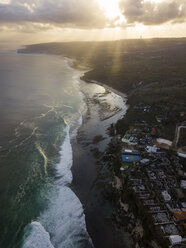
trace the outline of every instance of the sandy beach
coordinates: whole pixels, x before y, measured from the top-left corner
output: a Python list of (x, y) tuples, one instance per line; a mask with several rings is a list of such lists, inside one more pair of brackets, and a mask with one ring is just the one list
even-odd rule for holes
[[(128, 244), (128, 235), (118, 231), (113, 221), (113, 214), (114, 210), (110, 202), (104, 198), (104, 194), (109, 186), (110, 181), (108, 167), (101, 162), (101, 158), (105, 149), (111, 138), (107, 133), (107, 129), (111, 123), (114, 123), (125, 114), (127, 109), (126, 102), (126, 96), (122, 94), (123, 98), (119, 97), (119, 98), (124, 104), (119, 111), (116, 111), (114, 115), (112, 110), (113, 106), (109, 106), (109, 97), (118, 97), (115, 93), (94, 83), (89, 84), (81, 81), (81, 88), (86, 98), (88, 109), (86, 114), (83, 119), (83, 123), (79, 130), (76, 139), (73, 140), (73, 165), (72, 169), (73, 175), (73, 179), (72, 188), (84, 206), (84, 210), (86, 218), (86, 222), (88, 231), (96, 248), (109, 248), (130, 247)], [(95, 143), (95, 139), (98, 135), (102, 138)], [(106, 114), (109, 117), (102, 120), (102, 115)], [(109, 118), (110, 108), (112, 113), (111, 117)]]

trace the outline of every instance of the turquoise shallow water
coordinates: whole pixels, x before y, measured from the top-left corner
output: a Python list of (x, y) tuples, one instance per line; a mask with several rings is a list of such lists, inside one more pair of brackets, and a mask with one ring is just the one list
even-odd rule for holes
[(72, 162), (72, 151), (70, 140), (69, 131), (75, 130), (81, 123), (81, 116), (86, 107), (83, 97), (79, 89), (77, 79), (81, 74), (81, 72), (69, 68), (67, 62), (59, 57), (43, 55), (24, 55), (2, 52), (0, 56), (0, 169), (0, 247), (4, 248), (21, 247), (29, 248), (64, 247), (92, 247), (90, 238), (86, 230), (85, 220), (81, 203), (68, 186), (71, 182), (72, 178), (71, 170)]

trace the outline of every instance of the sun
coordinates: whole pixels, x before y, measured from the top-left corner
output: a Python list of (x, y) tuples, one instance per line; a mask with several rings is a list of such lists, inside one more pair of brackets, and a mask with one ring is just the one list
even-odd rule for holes
[(160, 3), (164, 1), (162, 0), (144, 0), (144, 2), (149, 2), (156, 3)]
[(107, 17), (111, 19), (114, 19), (121, 16), (121, 14), (118, 4), (119, 0), (97, 0), (99, 4), (101, 9), (103, 9), (104, 12)]

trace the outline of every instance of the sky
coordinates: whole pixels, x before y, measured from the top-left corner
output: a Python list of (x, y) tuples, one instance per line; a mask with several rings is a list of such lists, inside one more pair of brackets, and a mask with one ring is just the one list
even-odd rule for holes
[(83, 41), (96, 40), (110, 40), (135, 38), (172, 37), (186, 37), (186, 0), (0, 0), (0, 45), (5, 46), (9, 45), (14, 46), (42, 42), (70, 41), (83, 40)]

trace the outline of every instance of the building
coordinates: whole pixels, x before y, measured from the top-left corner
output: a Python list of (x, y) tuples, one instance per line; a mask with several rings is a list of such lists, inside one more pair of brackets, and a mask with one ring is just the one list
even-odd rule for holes
[(175, 217), (177, 221), (185, 221), (186, 219), (186, 211), (175, 211), (174, 213), (174, 217)]
[(161, 193), (163, 198), (165, 202), (167, 202), (171, 200), (171, 196), (169, 195), (167, 191), (162, 191)]
[(132, 162), (137, 162), (141, 160), (139, 159), (141, 159), (138, 151), (136, 150), (124, 148), (122, 150), (122, 161), (125, 162), (131, 163)]
[(157, 143), (169, 146), (172, 146), (172, 141), (165, 139), (159, 138), (155, 141), (157, 141)]
[(169, 239), (172, 245), (181, 243), (182, 241), (182, 237), (178, 235), (173, 235), (169, 236)]
[(158, 150), (159, 149), (155, 146), (147, 146), (146, 149), (147, 152), (150, 153), (156, 153)]
[(181, 180), (181, 188), (186, 189), (186, 180)]
[(138, 140), (137, 135), (133, 134), (131, 134), (127, 133), (127, 135), (126, 133), (124, 137), (123, 137), (121, 141), (124, 143), (131, 145), (137, 145), (138, 144)]
[(182, 202), (181, 205), (183, 208), (184, 209), (186, 210), (186, 202)]

